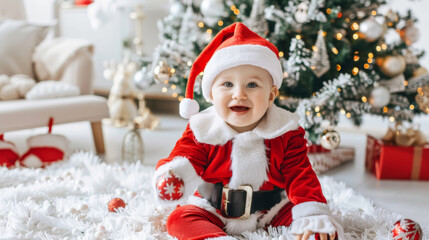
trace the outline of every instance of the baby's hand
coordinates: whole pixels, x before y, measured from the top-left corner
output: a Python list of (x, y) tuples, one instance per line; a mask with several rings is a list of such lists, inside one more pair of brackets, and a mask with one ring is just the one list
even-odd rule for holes
[[(308, 230), (303, 233), (305, 234), (297, 234), (295, 238), (295, 240), (308, 240), (310, 235), (315, 234), (311, 231), (308, 231)], [(316, 240), (328, 240), (328, 234), (324, 233), (321, 233), (317, 234), (316, 236)], [(329, 235), (329, 240), (335, 240), (336, 234), (334, 233)], [(317, 235), (320, 237), (318, 238), (317, 239)]]

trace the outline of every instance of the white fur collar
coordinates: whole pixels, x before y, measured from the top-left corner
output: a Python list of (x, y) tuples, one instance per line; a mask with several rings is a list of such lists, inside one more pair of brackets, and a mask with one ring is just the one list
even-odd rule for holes
[[(196, 138), (199, 142), (214, 145), (222, 145), (235, 137), (238, 133), (226, 124), (215, 111), (214, 107), (210, 107), (207, 109), (190, 117), (190, 127)], [(273, 105), (268, 109), (266, 114), (256, 128), (251, 131), (263, 139), (273, 139), (291, 130), (295, 130), (299, 127), (298, 122), (299, 116), (295, 114)]]

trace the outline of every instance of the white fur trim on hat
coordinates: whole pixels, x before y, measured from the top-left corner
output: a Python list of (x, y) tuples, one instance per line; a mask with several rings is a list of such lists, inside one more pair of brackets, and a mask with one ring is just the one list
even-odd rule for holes
[(69, 141), (66, 137), (62, 135), (52, 134), (40, 134), (42, 135), (37, 135), (29, 137), (27, 140), (27, 145), (30, 147), (55, 147), (59, 149), (65, 153), (68, 151)]
[(253, 65), (267, 70), (271, 75), (273, 79), (273, 83), (278, 89), (281, 86), (283, 78), (283, 73), (280, 61), (274, 52), (269, 48), (264, 46), (247, 44), (245, 45), (236, 45), (223, 48), (215, 52), (205, 67), (202, 82), (202, 89), (203, 95), (206, 100), (210, 100), (210, 93), (213, 81), (219, 73), (230, 68), (242, 65)]
[(193, 99), (185, 98), (180, 102), (179, 108), (179, 112), (182, 117), (188, 119), (193, 115), (199, 112), (199, 105), (197, 101)]

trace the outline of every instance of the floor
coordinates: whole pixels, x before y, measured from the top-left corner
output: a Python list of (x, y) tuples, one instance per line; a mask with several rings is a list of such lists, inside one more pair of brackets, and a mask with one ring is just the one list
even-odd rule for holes
[[(371, 199), (377, 204), (387, 209), (395, 211), (410, 219), (417, 221), (427, 232), (429, 228), (429, 181), (407, 181), (387, 180), (379, 181), (372, 175), (364, 170), (364, 159), (366, 140), (366, 136), (363, 132), (371, 133), (376, 136), (382, 136), (387, 128), (388, 123), (379, 119), (369, 117), (365, 119), (361, 130), (354, 127), (345, 119), (341, 119), (338, 129), (342, 137), (341, 146), (354, 146), (356, 150), (355, 161), (346, 164), (324, 173), (346, 183), (349, 186)], [(182, 133), (188, 121), (174, 115), (156, 115), (160, 120), (160, 126), (155, 130), (140, 130), (144, 143), (144, 164), (155, 165), (159, 159), (167, 156)], [(71, 141), (71, 148), (75, 151), (79, 149), (92, 151), (94, 147), (89, 123), (83, 122), (53, 126), (53, 133), (63, 134)], [(106, 147), (106, 153), (102, 158), (109, 163), (121, 161), (121, 149), (122, 139), (128, 129), (117, 128), (104, 124), (103, 129)], [(28, 136), (47, 132), (46, 128), (36, 128), (38, 129), (24, 130), (5, 133), (5, 139), (15, 142), (21, 154), (26, 148), (25, 140)], [(426, 119), (422, 118), (417, 120), (421, 125), (425, 133), (429, 133), (429, 124), (425, 124)]]

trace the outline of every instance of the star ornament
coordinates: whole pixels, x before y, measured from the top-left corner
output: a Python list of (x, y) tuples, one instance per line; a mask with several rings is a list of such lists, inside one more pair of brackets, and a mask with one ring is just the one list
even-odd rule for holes
[(184, 190), (184, 181), (179, 177), (175, 174), (170, 172), (159, 177), (156, 186), (157, 192), (160, 199), (167, 201), (171, 201), (178, 200), (183, 196)]

